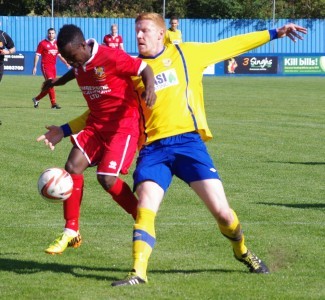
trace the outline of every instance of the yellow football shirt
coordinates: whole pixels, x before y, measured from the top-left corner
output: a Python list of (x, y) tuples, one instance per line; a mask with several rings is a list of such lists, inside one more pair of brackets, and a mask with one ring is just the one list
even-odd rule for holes
[(164, 40), (165, 45), (172, 44), (178, 44), (182, 43), (182, 35), (181, 31), (177, 29), (178, 30), (174, 31), (170, 29), (167, 29), (165, 35), (165, 42)]
[[(145, 105), (144, 101), (141, 101), (142, 111), (145, 121), (144, 125), (146, 137), (146, 143), (150, 143), (156, 140), (188, 132), (195, 131), (199, 132), (204, 141), (211, 139), (212, 135), (208, 127), (204, 105), (202, 79), (204, 69), (208, 66), (241, 54), (259, 46), (270, 40), (269, 30), (237, 36), (211, 43), (191, 43), (187, 42), (176, 45), (169, 45), (159, 54), (153, 58), (140, 57), (152, 67), (155, 77), (155, 91), (157, 95), (157, 99), (155, 104), (152, 109), (148, 109)], [(140, 96), (144, 88), (142, 81), (139, 77), (135, 82), (137, 92)]]

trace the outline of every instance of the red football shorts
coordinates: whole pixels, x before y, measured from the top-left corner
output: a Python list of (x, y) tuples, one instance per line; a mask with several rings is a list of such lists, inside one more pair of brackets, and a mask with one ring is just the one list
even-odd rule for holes
[(56, 66), (54, 65), (55, 66), (49, 65), (42, 65), (41, 68), (43, 75), (46, 80), (48, 79), (52, 79), (56, 78)]
[(71, 140), (83, 153), (91, 166), (97, 165), (97, 174), (105, 175), (118, 176), (120, 173), (127, 174), (136, 153), (138, 138), (125, 133), (105, 132), (105, 139), (103, 139), (103, 135), (100, 136), (96, 131), (87, 126), (84, 130), (72, 136)]

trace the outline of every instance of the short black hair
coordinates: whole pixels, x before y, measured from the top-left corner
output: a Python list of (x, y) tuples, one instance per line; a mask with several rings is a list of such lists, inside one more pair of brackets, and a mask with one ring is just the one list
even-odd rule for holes
[(170, 17), (170, 21), (173, 20), (177, 20), (178, 22), (179, 18), (176, 16), (174, 15)]
[(74, 45), (80, 45), (83, 41), (84, 43), (85, 39), (83, 33), (80, 28), (72, 24), (67, 24), (69, 25), (65, 25), (61, 28), (57, 37), (57, 45), (59, 49), (63, 49), (66, 45), (70, 43)]
[(47, 31), (49, 34), (50, 31), (54, 31), (55, 33), (55, 29), (51, 27), (51, 29), (50, 27)]

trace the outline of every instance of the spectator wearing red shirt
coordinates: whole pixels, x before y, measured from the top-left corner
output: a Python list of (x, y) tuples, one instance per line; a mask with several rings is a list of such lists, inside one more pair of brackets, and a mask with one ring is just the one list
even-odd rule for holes
[[(36, 75), (37, 67), (38, 62), (40, 57), (42, 57), (41, 62), (41, 70), (45, 79), (45, 80), (52, 79), (56, 78), (56, 67), (57, 55), (61, 61), (69, 68), (70, 66), (63, 57), (59, 54), (55, 37), (56, 37), (56, 31), (52, 28), (48, 28), (48, 38), (41, 41), (38, 45), (35, 56), (34, 61), (33, 75)], [(34, 108), (38, 108), (40, 100), (48, 94), (50, 99), (52, 109), (58, 109), (62, 108), (56, 103), (56, 96), (54, 88), (52, 88), (47, 91), (42, 91), (35, 97), (32, 100), (34, 104)]]
[(118, 27), (116, 24), (112, 24), (114, 25), (111, 25), (111, 33), (104, 36), (103, 41), (103, 45), (105, 45), (112, 48), (118, 48), (124, 51), (123, 40), (121, 35), (118, 35)]

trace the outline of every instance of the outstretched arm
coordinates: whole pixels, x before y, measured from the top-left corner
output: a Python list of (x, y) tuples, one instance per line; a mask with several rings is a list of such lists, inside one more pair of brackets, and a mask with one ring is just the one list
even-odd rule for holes
[(50, 126), (45, 126), (45, 128), (49, 130), (48, 131), (42, 135), (37, 138), (37, 142), (44, 141), (45, 145), (49, 147), (52, 152), (55, 148), (55, 145), (59, 143), (64, 137), (67, 137), (80, 131), (85, 127), (87, 118), (88, 118), (90, 111), (86, 110), (83, 114), (63, 125), (59, 126), (52, 125)]
[(307, 29), (301, 26), (291, 23), (284, 25), (284, 26), (277, 29), (277, 37), (280, 38), (287, 37), (289, 38), (294, 42), (298, 41), (295, 39), (298, 39), (303, 40), (303, 36), (301, 36), (298, 32), (300, 33), (307, 34)]
[(61, 77), (53, 79), (49, 79), (44, 82), (42, 86), (42, 91), (45, 91), (52, 87), (57, 86), (63, 85), (72, 80), (75, 79), (75, 75), (73, 69), (71, 69)]
[(37, 138), (37, 142), (44, 141), (45, 145), (49, 147), (52, 152), (55, 148), (55, 145), (61, 141), (64, 136), (64, 133), (62, 128), (58, 126), (50, 125), (52, 126), (45, 126), (46, 130), (47, 129), (49, 130), (44, 134), (40, 136)]

